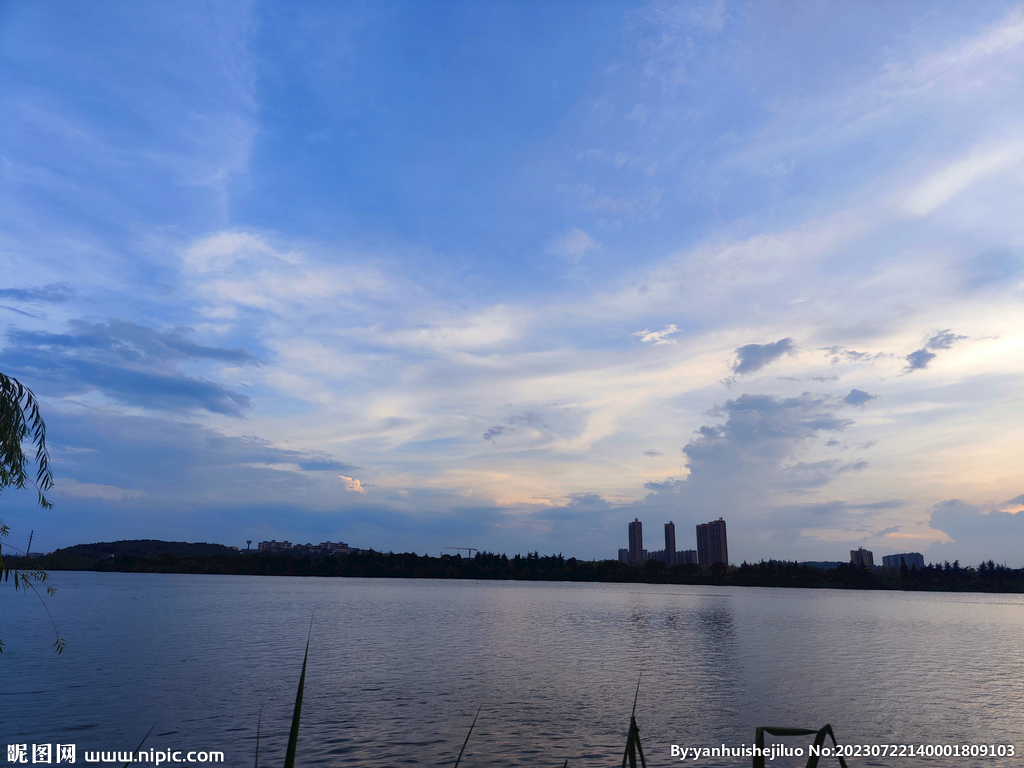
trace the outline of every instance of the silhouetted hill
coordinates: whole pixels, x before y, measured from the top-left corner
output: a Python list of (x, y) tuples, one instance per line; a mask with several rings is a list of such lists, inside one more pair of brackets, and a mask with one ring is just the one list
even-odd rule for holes
[(69, 558), (87, 558), (91, 561), (106, 559), (116, 559), (126, 555), (131, 555), (155, 558), (165, 555), (172, 555), (176, 557), (204, 557), (218, 555), (240, 555), (239, 551), (221, 544), (174, 542), (147, 540), (128, 540), (77, 545), (54, 551), (50, 556), (58, 559)]

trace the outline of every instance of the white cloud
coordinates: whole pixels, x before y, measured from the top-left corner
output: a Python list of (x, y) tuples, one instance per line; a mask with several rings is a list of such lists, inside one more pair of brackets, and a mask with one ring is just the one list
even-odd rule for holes
[(222, 271), (230, 267), (237, 261), (257, 257), (269, 257), (294, 262), (295, 258), (288, 259), (279, 254), (260, 236), (245, 232), (234, 232), (228, 231), (214, 234), (193, 243), (184, 250), (182, 258), (186, 268), (198, 273), (207, 273), (213, 271)]
[(679, 330), (675, 324), (670, 324), (665, 326), (661, 331), (653, 331), (646, 329), (630, 334), (634, 337), (638, 337), (642, 342), (649, 343), (656, 345), (675, 344), (675, 341), (666, 337), (672, 334), (678, 333)]
[(1019, 8), (1013, 10), (997, 24), (989, 26), (972, 37), (938, 52), (925, 55), (911, 63), (890, 63), (887, 75), (895, 82), (912, 83), (916, 85), (934, 82), (999, 54), (1012, 50), (1024, 43), (1024, 15)]
[(375, 268), (366, 264), (364, 259), (348, 254), (331, 254), (325, 259), (314, 258), (298, 249), (281, 250), (262, 235), (231, 231), (217, 233), (192, 243), (181, 254), (183, 275), (197, 294), (210, 302), (203, 312), (210, 318), (233, 318), (241, 307), (292, 316), (298, 310), (318, 309), (331, 313), (361, 297), (375, 298), (401, 284), (396, 277), (386, 282)]
[(347, 476), (339, 474), (337, 477), (346, 491), (366, 495), (366, 489), (362, 484), (360, 480)]
[(463, 351), (491, 349), (505, 345), (520, 338), (530, 318), (529, 313), (517, 307), (495, 305), (480, 311), (439, 317), (429, 322), (413, 324), (398, 331), (367, 334), (369, 338), (395, 346), (402, 346), (420, 350), (429, 349), (440, 351)]
[(903, 207), (913, 215), (922, 216), (929, 214), (947, 202), (960, 192), (984, 177), (1000, 172), (1012, 171), (1019, 167), (1024, 157), (1024, 142), (1017, 141), (1001, 145), (974, 151), (966, 158), (952, 162), (930, 176), (909, 192), (903, 203)]
[(581, 229), (573, 227), (563, 236), (549, 243), (546, 249), (548, 253), (561, 257), (573, 263), (578, 263), (588, 251), (600, 248), (601, 244)]

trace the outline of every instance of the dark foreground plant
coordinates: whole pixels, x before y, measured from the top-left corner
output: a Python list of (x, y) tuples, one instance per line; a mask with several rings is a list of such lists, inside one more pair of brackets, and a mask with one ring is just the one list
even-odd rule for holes
[[(45, 440), (45, 425), (39, 411), (38, 402), (31, 390), (17, 380), (0, 373), (0, 493), (6, 487), (23, 488), (29, 483), (37, 489), (39, 505), (46, 510), (53, 507), (43, 493), (54, 485)], [(53, 646), (58, 654), (63, 652), (65, 645), (45, 604), (34, 583), (45, 583), (47, 576), (46, 572), (37, 567), (26, 568), (20, 571), (5, 562), (0, 550), (0, 581), (13, 580), (15, 589), (33, 590), (40, 599), (54, 628), (56, 639)], [(37, 473), (33, 481), (27, 470), (28, 463), (21, 444), (29, 437), (36, 448)], [(0, 520), (0, 538), (7, 538), (10, 529)], [(53, 595), (56, 591), (47, 584), (46, 589), (48, 595)], [(0, 654), (4, 646), (0, 640)]]
[[(285, 761), (285, 768), (294, 768), (295, 756), (304, 690), (304, 686), (312, 624), (311, 620), (296, 697)], [(646, 768), (646, 762), (643, 752), (635, 716), (641, 679), (638, 677), (625, 750), (621, 768), (637, 768), (639, 759), (640, 768)], [(776, 735), (800, 735), (817, 733), (815, 744), (819, 746), (823, 741), (826, 733), (832, 736), (831, 727), (827, 725), (820, 731), (798, 729), (758, 728), (757, 733), (758, 746), (763, 747), (764, 732)], [(457, 768), (460, 764), (482, 708), (482, 704), (478, 709), (469, 728), (453, 767)], [(262, 714), (261, 710), (257, 726), (256, 749), (254, 768), (258, 768), (260, 729)], [(764, 768), (763, 758), (759, 764), (755, 757), (755, 768)], [(817, 761), (816, 757), (813, 763), (808, 762), (808, 768), (815, 768)], [(568, 768), (568, 759), (563, 762), (563, 768)], [(842, 768), (847, 767), (840, 757)]]
[(483, 705), (481, 705), (478, 710), (471, 725), (455, 763), (454, 768), (458, 768), (459, 763), (460, 763), (467, 744), (476, 722)]
[(124, 764), (123, 768), (128, 768), (129, 764), (137, 760), (140, 751), (152, 732), (155, 728), (156, 724), (154, 724), (149, 730), (135, 750), (131, 755), (131, 759)]
[(307, 642), (298, 686), (285, 759), (285, 768), (294, 768), (295, 756), (304, 690), (304, 686), (312, 624), (312, 617), (307, 638)]
[(637, 756), (639, 756), (641, 768), (647, 768), (640, 741), (639, 731), (635, 718), (635, 713), (642, 673), (641, 669), (634, 698), (627, 741), (622, 763), (622, 768), (626, 768), (628, 760), (629, 768), (637, 768)]
[[(815, 734), (814, 745), (815, 749), (809, 756), (805, 768), (816, 768), (819, 761), (819, 755), (813, 753), (823, 745), (826, 735), (832, 739), (834, 748), (837, 747), (837, 742), (829, 723), (817, 730), (800, 728), (770, 727), (760, 727), (756, 729), (755, 738), (755, 745), (759, 753), (753, 759), (753, 768), (765, 768), (765, 760), (763, 754), (765, 733), (777, 736), (801, 736)], [(841, 755), (836, 755), (841, 768), (847, 768), (847, 765)]]

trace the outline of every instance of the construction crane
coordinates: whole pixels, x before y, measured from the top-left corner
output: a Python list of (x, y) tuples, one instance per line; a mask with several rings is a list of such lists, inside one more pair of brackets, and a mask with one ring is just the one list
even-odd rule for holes
[(472, 552), (479, 551), (475, 548), (463, 547), (447, 547), (444, 549), (451, 549), (459, 551), (463, 550), (467, 551), (467, 558), (472, 558), (473, 556)]

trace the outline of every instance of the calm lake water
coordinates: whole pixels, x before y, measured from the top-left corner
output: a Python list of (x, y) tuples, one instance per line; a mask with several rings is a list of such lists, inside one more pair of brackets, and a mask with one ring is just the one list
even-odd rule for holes
[[(670, 746), (751, 746), (756, 726), (833, 727), (841, 743), (1013, 744), (1017, 758), (855, 759), (851, 766), (1024, 766), (1024, 603), (1023, 596), (549, 583), (297, 578), (54, 572), (50, 576), (59, 593), (46, 601), (69, 647), (61, 657), (52, 653), (49, 622), (38, 600), (6, 588), (0, 594), (0, 676), (0, 743), (75, 743), (80, 765), (84, 750), (132, 750), (155, 723), (145, 748), (225, 751), (225, 765), (252, 766), (261, 711), (260, 765), (281, 765), (310, 617), (312, 632), (297, 763), (304, 765), (452, 765), (478, 706), (483, 706), (463, 766), (619, 766), (638, 676), (643, 668), (637, 714), (648, 765), (750, 766), (750, 758), (685, 760), (670, 757)], [(808, 738), (786, 741), (806, 748)]]

